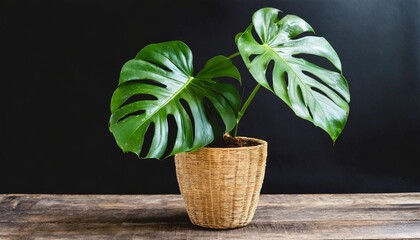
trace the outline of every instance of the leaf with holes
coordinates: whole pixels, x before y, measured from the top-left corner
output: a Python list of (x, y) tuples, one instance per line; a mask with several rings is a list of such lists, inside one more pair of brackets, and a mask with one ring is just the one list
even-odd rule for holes
[[(119, 147), (125, 152), (135, 152), (139, 157), (152, 158), (161, 158), (169, 150), (169, 155), (198, 149), (207, 145), (213, 141), (216, 127), (213, 120), (218, 114), (224, 123), (226, 132), (230, 131), (235, 127), (237, 114), (240, 104), (240, 97), (236, 89), (233, 85), (214, 80), (214, 78), (225, 77), (235, 78), (240, 81), (240, 75), (237, 69), (227, 57), (217, 56), (209, 60), (204, 67), (197, 75), (193, 76), (192, 54), (187, 45), (179, 41), (174, 41), (149, 45), (142, 49), (133, 60), (128, 61), (122, 68), (118, 87), (113, 94), (111, 101), (111, 107), (110, 130), (113, 134)], [(176, 139), (173, 147), (168, 145), (168, 134), (170, 126), (168, 116), (172, 116), (176, 123)], [(154, 127), (153, 138), (148, 152), (143, 155), (142, 150), (145, 134), (152, 124)], [(137, 101), (129, 101), (133, 98)]]
[[(238, 48), (243, 59), (250, 72), (258, 83), (278, 96), (294, 111), (297, 116), (312, 122), (326, 131), (331, 137), (335, 141), (344, 128), (349, 111), (350, 96), (347, 82), (341, 72), (341, 64), (337, 54), (328, 42), (324, 38), (312, 36), (299, 37), (300, 34), (307, 32), (314, 32), (311, 26), (302, 19), (293, 15), (287, 15), (279, 20), (278, 18), (279, 10), (272, 8), (263, 8), (253, 14), (252, 23), (243, 33), (236, 36)], [(325, 58), (334, 65), (336, 71), (328, 70), (298, 56), (300, 54), (308, 54)], [(266, 72), (271, 61), (275, 64), (272, 70), (272, 83), (267, 79)], [(261, 42), (256, 41), (251, 30), (256, 32)]]

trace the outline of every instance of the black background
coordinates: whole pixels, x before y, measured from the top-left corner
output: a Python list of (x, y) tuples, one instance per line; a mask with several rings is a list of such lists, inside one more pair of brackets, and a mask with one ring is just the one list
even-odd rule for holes
[[(351, 111), (346, 128), (334, 147), (327, 134), (310, 123), (297, 118), (280, 100), (266, 90), (260, 91), (241, 122), (239, 134), (264, 139), (269, 142), (269, 155), (266, 176), (263, 188), (263, 193), (322, 193), (420, 191), (420, 0), (371, 0), (197, 1), (132, 1), (126, 0), (104, 3), (97, 1), (37, 1), (26, 2), (9, 0), (0, 3), (0, 91), (0, 193), (178, 193), (173, 160), (139, 160), (132, 154), (122, 154), (108, 130), (109, 101), (115, 87), (122, 64), (133, 57), (141, 48), (150, 43), (179, 39), (187, 43), (193, 51), (195, 69), (201, 68), (207, 58), (220, 54), (229, 55), (237, 51), (234, 42), (235, 34), (245, 29), (251, 21), (252, 13), (262, 7), (269, 6), (281, 9), (286, 13), (298, 15), (310, 23), (318, 34), (327, 38), (341, 57), (344, 73), (349, 83), (352, 96)], [(234, 61), (241, 69), (246, 93), (250, 92), (255, 84), (239, 58)]]

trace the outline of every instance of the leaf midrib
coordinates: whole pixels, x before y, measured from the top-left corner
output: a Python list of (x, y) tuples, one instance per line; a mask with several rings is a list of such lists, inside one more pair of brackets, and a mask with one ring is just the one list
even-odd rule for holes
[(154, 113), (149, 114), (149, 116), (142, 121), (142, 123), (137, 126), (133, 132), (133, 133), (130, 138), (131, 140), (131, 138), (137, 130), (152, 118), (157, 113), (170, 102), (175, 99), (175, 97), (179, 95), (190, 83), (191, 81), (195, 79), (194, 77), (190, 76), (189, 77), (189, 78), (182, 87), (178, 90), (160, 106), (154, 111), (152, 112)]
[[(264, 43), (263, 46), (267, 49), (275, 53), (285, 64), (297, 77), (297, 78), (306, 89), (312, 89), (309, 87), (305, 84), (303, 82), (299, 76), (294, 70), (283, 57), (270, 46)], [(320, 106), (320, 105), (316, 97), (312, 94), (311, 90), (309, 90), (309, 94), (317, 101), (315, 101), (318, 106)], [(310, 119), (311, 119), (310, 121), (314, 123), (317, 127), (318, 126), (315, 121), (314, 117), (309, 115)], [(322, 112), (323, 116), (327, 116), (327, 115), (322, 107), (318, 107)], [(305, 106), (308, 107), (308, 106), (305, 101)], [(328, 133), (329, 133), (327, 129), (325, 129)], [(332, 140), (335, 142), (335, 139)]]
[[(311, 96), (315, 99), (318, 99), (312, 94), (311, 89), (311, 88), (307, 86), (296, 72), (282, 56), (269, 45), (265, 43), (262, 46), (266, 48), (266, 49), (275, 53), (284, 63), (296, 76), (299, 81), (301, 86), (303, 85), (307, 90)], [(326, 114), (323, 108), (321, 107), (322, 112), (326, 117)], [(310, 116), (313, 121), (314, 122), (315, 122), (314, 118)], [(305, 100), (305, 106), (308, 107), (308, 106)], [(316, 101), (316, 104), (319, 105), (318, 101)]]

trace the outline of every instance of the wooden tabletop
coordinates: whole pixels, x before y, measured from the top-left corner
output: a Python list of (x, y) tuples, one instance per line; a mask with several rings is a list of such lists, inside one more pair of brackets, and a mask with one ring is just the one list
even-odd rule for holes
[(420, 193), (396, 193), (394, 194), (351, 194), (305, 195), (262, 195), (254, 219), (248, 227), (231, 230), (212, 230), (193, 226), (189, 221), (181, 195), (20, 195), (14, 194), (0, 195), (0, 239), (149, 239), (338, 239), (385, 239), (420, 238)]

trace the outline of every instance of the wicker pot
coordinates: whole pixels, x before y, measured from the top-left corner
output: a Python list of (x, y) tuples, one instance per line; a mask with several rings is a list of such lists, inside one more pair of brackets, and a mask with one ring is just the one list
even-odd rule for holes
[(255, 213), (265, 172), (267, 152), (267, 142), (257, 139), (240, 137), (243, 139), (257, 143), (258, 145), (254, 146), (235, 148), (204, 148), (193, 152), (177, 154), (175, 160), (177, 177), (181, 193), (184, 199), (189, 217), (192, 223), (199, 226), (218, 229), (222, 229), (242, 227), (248, 225), (251, 221)]

